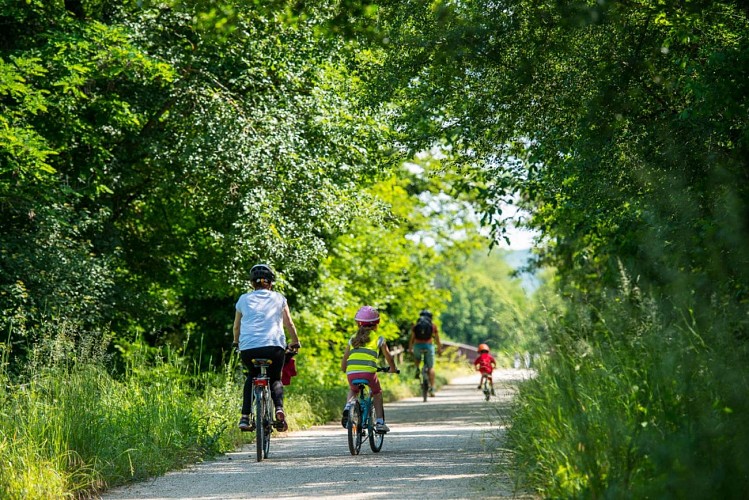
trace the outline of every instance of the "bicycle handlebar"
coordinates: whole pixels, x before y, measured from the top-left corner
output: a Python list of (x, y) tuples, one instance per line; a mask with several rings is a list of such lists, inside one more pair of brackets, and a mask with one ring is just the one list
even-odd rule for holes
[(287, 360), (294, 357), (294, 356), (298, 354), (300, 346), (301, 345), (297, 343), (297, 344), (288, 345), (285, 350), (285, 357)]
[[(388, 366), (379, 366), (381, 367), (377, 367), (377, 372), (388, 372), (390, 371), (390, 367)], [(396, 369), (395, 373), (397, 374), (401, 373), (399, 369)]]

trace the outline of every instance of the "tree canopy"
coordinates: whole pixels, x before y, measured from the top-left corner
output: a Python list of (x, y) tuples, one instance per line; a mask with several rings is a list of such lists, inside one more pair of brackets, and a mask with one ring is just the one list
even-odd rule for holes
[[(540, 309), (523, 298), (496, 255), (484, 256), (477, 225), (490, 228), (492, 244), (503, 240), (510, 217), (502, 208), (513, 203), (531, 215), (520, 223), (540, 233), (535, 264), (550, 268), (570, 310), (543, 326), (553, 366), (547, 373), (549, 383), (528, 398), (526, 423), (536, 421), (547, 400), (565, 402), (554, 414), (577, 454), (583, 443), (622, 451), (586, 426), (581, 407), (601, 411), (600, 422), (612, 422), (623, 413), (622, 429), (655, 429), (723, 447), (726, 471), (742, 470), (747, 439), (729, 445), (715, 429), (732, 428), (745, 403), (749, 326), (749, 8), (744, 0), (666, 2), (658, 0), (434, 0), (324, 0), (319, 2), (202, 0), (0, 0), (0, 325), (4, 333), (2, 362), (19, 367), (34, 343), (64, 332), (80, 340), (145, 338), (151, 344), (180, 344), (218, 360), (229, 345), (234, 300), (247, 287), (247, 270), (258, 261), (272, 264), (308, 338), (310, 373), (319, 370), (321, 385), (350, 330), (352, 313), (365, 302), (377, 306), (387, 319), (381, 330), (391, 340), (403, 339), (418, 310), (428, 306), (463, 341), (495, 340), (529, 345), (542, 320), (526, 321)], [(629, 488), (630, 475), (676, 469), (680, 450), (661, 443), (655, 430), (648, 448), (625, 432), (623, 487)], [(584, 474), (565, 461), (548, 466), (561, 483), (586, 484), (593, 496), (605, 496), (609, 457)], [(648, 386), (647, 400), (637, 390), (620, 413), (622, 388)], [(688, 381), (675, 386), (663, 366), (672, 367)], [(541, 299), (557, 304), (546, 287)]]
[(323, 20), (311, 18), (292, 23), (280, 12), (248, 4), (215, 6), (193, 2), (161, 4), (90, 2), (34, 2), (12, 7), (6, 1), (0, 38), (2, 73), (2, 101), (0, 208), (2, 215), (3, 322), (15, 335), (50, 320), (77, 320), (84, 326), (143, 333), (154, 338), (196, 321), (223, 329), (227, 312), (215, 306), (246, 284), (246, 270), (259, 259), (274, 264), (287, 280), (323, 259), (328, 246), (364, 206), (356, 194), (398, 158), (387, 145), (389, 132), (372, 113), (358, 113), (347, 101), (355, 97), (355, 80), (337, 60), (341, 42), (315, 34)]
[(528, 224), (542, 233), (546, 242), (540, 261), (558, 268), (560, 278), (583, 292), (615, 286), (622, 270), (649, 290), (668, 295), (688, 287), (706, 304), (716, 293), (735, 307), (745, 303), (747, 290), (747, 157), (747, 34), (749, 30), (746, 7), (740, 2), (533, 2), (512, 0), (505, 2), (381, 2), (378, 19), (384, 33), (382, 71), (370, 83), (375, 96), (395, 95), (400, 105), (396, 120), (413, 131), (408, 142), (415, 150), (438, 140), (452, 149), (455, 167), (466, 173), (462, 190), (475, 190), (498, 237), (502, 236), (501, 202), (516, 199), (533, 214)]

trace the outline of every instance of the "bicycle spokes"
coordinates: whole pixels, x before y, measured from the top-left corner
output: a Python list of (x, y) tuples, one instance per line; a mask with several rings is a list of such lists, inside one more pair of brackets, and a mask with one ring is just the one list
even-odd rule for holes
[(352, 406), (349, 413), (349, 419), (347, 425), (347, 430), (349, 450), (352, 455), (358, 455), (360, 451), (361, 445), (363, 439), (362, 416), (361, 406), (357, 400)]

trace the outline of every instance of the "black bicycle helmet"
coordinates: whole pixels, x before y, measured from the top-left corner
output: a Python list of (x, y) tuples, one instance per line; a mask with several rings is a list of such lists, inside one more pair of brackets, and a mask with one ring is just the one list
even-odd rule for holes
[(429, 310), (425, 309), (420, 312), (420, 316), (426, 316), (431, 319), (432, 318), (432, 314)]
[(252, 282), (257, 282), (263, 279), (271, 282), (275, 282), (275, 275), (273, 271), (269, 265), (265, 264), (257, 264), (251, 268), (250, 275)]

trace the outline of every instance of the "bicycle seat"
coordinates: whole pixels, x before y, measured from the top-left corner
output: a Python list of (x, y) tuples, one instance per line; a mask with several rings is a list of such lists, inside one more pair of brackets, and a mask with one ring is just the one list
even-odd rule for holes
[(352, 384), (357, 385), (363, 384), (365, 385), (369, 385), (369, 380), (365, 379), (354, 379), (353, 381), (352, 379)]
[(254, 365), (259, 366), (263, 365), (267, 366), (272, 364), (272, 360), (268, 359), (259, 358), (257, 359), (253, 359), (251, 360), (253, 364)]

